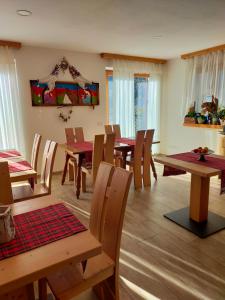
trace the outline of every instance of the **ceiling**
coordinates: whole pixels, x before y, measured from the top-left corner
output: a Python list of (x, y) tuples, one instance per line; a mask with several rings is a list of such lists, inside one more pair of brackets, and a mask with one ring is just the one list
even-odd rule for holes
[[(52, 48), (57, 48), (96, 53), (107, 52), (161, 58), (172, 58), (184, 53), (201, 49), (225, 43), (225, 0), (63, 0), (0, 0), (0, 39), (20, 41), (25, 45), (40, 46)], [(22, 17), (15, 14), (18, 9), (32, 10), (32, 15), (28, 17)]]

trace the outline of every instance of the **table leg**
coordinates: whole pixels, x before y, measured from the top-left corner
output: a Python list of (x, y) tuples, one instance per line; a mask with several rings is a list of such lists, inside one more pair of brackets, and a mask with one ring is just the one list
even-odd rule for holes
[(67, 171), (68, 165), (69, 160), (70, 156), (67, 152), (66, 154), (66, 156), (65, 163), (63, 173), (61, 183), (63, 185), (65, 181)]
[(191, 182), (190, 203), (190, 218), (195, 221), (198, 222), (202, 222), (207, 221), (208, 215), (209, 190), (210, 178), (203, 177), (193, 174), (191, 176)]
[(122, 166), (121, 167), (125, 169), (126, 169), (126, 165), (127, 153), (128, 151), (124, 149), (122, 151), (121, 149), (122, 155)]

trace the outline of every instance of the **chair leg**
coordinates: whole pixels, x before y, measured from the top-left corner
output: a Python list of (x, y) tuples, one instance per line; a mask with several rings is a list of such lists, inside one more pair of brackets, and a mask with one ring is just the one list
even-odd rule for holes
[(82, 192), (86, 192), (86, 173), (84, 172), (82, 172), (82, 181), (81, 179), (82, 185)]
[(109, 278), (95, 286), (93, 288), (94, 293), (97, 295), (98, 299), (103, 300), (119, 300), (119, 291), (118, 280), (116, 280), (116, 278), (114, 275)]
[(141, 165), (134, 165), (133, 168), (134, 179), (134, 183), (135, 189), (141, 189), (142, 187), (142, 178)]
[(153, 173), (153, 175), (155, 179), (156, 181), (157, 179), (157, 175), (155, 166), (154, 161), (152, 155), (151, 156), (150, 162)]
[(48, 296), (47, 298), (47, 282), (45, 278), (43, 278), (39, 280), (38, 283), (38, 288), (39, 300), (47, 300)]
[(69, 169), (69, 181), (73, 181), (74, 179), (74, 167), (70, 162), (68, 167)]

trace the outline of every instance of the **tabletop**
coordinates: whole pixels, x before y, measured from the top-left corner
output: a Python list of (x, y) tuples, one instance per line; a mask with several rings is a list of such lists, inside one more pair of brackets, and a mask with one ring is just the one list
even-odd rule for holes
[[(37, 177), (37, 173), (34, 169), (30, 169), (30, 170), (21, 171), (17, 172), (10, 172), (10, 176), (11, 182), (15, 182), (24, 181), (33, 178), (35, 179)], [(18, 156), (5, 158), (0, 158), (0, 162), (3, 161), (7, 161), (8, 163), (13, 162), (18, 163), (24, 161), (26, 161), (24, 157), (22, 155)]]
[[(81, 232), (77, 234), (48, 244), (32, 250), (0, 261), (0, 293), (2, 294), (44, 277), (55, 270), (72, 261), (78, 263), (101, 253), (101, 245), (90, 232), (88, 229), (87, 231)], [(47, 206), (64, 202), (62, 201), (56, 200), (51, 196), (48, 196), (39, 198), (16, 203), (12, 204), (12, 210), (14, 215), (19, 214), (46, 207)]]
[[(203, 177), (209, 177), (222, 174), (220, 170), (205, 166), (200, 165), (193, 163), (188, 162), (180, 160), (164, 155), (158, 155), (154, 157), (154, 161), (170, 167), (186, 171), (187, 172)], [(224, 157), (217, 155), (212, 155), (212, 157), (214, 157), (224, 159)]]

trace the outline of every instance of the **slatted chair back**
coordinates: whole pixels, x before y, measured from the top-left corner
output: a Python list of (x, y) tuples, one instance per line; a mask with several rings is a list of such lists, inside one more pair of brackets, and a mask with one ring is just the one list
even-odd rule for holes
[(106, 125), (104, 126), (105, 130), (105, 134), (113, 134), (113, 130), (112, 125)]
[(13, 197), (12, 193), (10, 175), (9, 173), (8, 162), (6, 161), (2, 162), (0, 162), (0, 199), (0, 203), (5, 205), (14, 203), (13, 202)]
[(103, 161), (104, 143), (104, 134), (100, 134), (102, 135), (95, 135), (94, 144), (93, 154), (92, 163), (92, 167), (93, 185), (95, 182), (99, 166), (101, 162), (102, 161)]
[(115, 134), (116, 138), (121, 138), (120, 124), (119, 126), (119, 124), (115, 124), (111, 126), (113, 126), (113, 131)]
[(106, 136), (106, 140), (104, 152), (104, 161), (110, 163), (110, 164), (114, 164), (114, 150), (115, 138), (115, 134), (107, 134)]
[(75, 142), (75, 138), (74, 129), (72, 128), (65, 128), (66, 142), (67, 144), (71, 144)]
[(136, 140), (134, 150), (134, 162), (133, 166), (134, 178), (134, 184), (136, 189), (138, 189), (142, 188), (142, 162), (144, 145), (145, 131), (146, 130), (141, 130), (136, 132)]
[(45, 173), (46, 167), (47, 157), (49, 150), (51, 142), (51, 140), (47, 140), (45, 144), (44, 150), (43, 153), (42, 161), (41, 172), (40, 182), (43, 184), (45, 183)]
[(36, 133), (34, 137), (33, 146), (32, 145), (31, 161), (31, 165), (34, 170), (37, 171), (37, 167), (38, 157), (40, 147), (41, 139), (42, 138), (41, 135)]
[(127, 199), (132, 177), (132, 172), (127, 171), (121, 168), (116, 168), (113, 174), (106, 204), (103, 233), (102, 244), (103, 251), (115, 262), (115, 268), (116, 276), (118, 276), (118, 266), (119, 262), (120, 246), (122, 230), (123, 223)]
[(143, 180), (144, 186), (150, 186), (151, 182), (150, 169), (152, 150), (152, 145), (154, 133), (154, 129), (147, 129), (145, 135), (144, 147), (143, 162)]
[(85, 141), (84, 137), (83, 128), (81, 127), (76, 127), (75, 130), (75, 136), (76, 142), (79, 142), (77, 143), (81, 142), (81, 143)]
[(114, 167), (111, 165), (107, 163), (103, 162), (101, 162), (98, 170), (95, 182), (92, 199), (91, 202), (91, 210), (90, 215), (89, 228), (92, 234), (100, 241), (102, 240), (104, 214), (105, 208), (107, 190), (110, 185), (113, 172), (114, 172)]
[(51, 141), (51, 142), (47, 156), (46, 162), (45, 175), (45, 179), (44, 183), (45, 185), (48, 189), (49, 193), (51, 193), (51, 187), (52, 177), (53, 169), (55, 158), (57, 147), (57, 143), (53, 141)]

